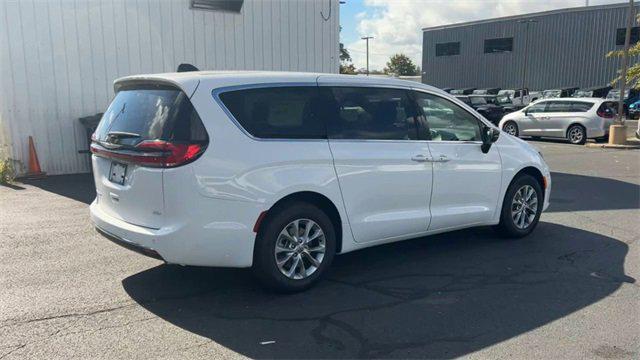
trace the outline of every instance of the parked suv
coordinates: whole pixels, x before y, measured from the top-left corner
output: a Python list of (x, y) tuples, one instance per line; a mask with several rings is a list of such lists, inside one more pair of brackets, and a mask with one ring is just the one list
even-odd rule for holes
[(505, 115), (499, 123), (499, 127), (509, 134), (515, 136), (550, 137), (565, 138), (574, 144), (584, 144), (588, 138), (604, 139), (608, 137), (609, 129), (616, 114), (614, 102), (599, 98), (563, 98), (558, 99), (549, 99), (541, 100), (518, 111)]
[(480, 225), (494, 225), (499, 232), (512, 237), (524, 237), (535, 228), (541, 213), (548, 206), (551, 186), (549, 169), (537, 150), (520, 140), (504, 134), (469, 107), (439, 89), (408, 81), (321, 74), (242, 72), (193, 72), (126, 77), (115, 81), (116, 96), (102, 118), (91, 145), (97, 197), (90, 207), (91, 217), (98, 231), (109, 239), (128, 248), (173, 264), (226, 267), (252, 267), (257, 277), (268, 286), (285, 291), (300, 291), (317, 282), (332, 263), (334, 255), (386, 243)]
[(576, 87), (566, 87), (564, 88), (550, 89), (542, 91), (542, 97), (543, 99), (554, 98), (560, 98), (571, 97), (578, 88)]

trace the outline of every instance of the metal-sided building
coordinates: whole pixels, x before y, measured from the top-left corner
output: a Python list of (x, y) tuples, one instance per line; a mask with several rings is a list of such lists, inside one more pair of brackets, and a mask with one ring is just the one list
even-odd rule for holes
[(202, 70), (254, 70), (299, 71), (337, 73), (339, 68), (339, 0), (333, 0), (135, 0), (47, 0), (0, 0), (0, 158), (10, 158), (19, 174), (24, 173), (29, 160), (28, 136), (33, 136), (42, 169), (49, 174), (90, 172), (89, 156), (78, 152), (88, 148), (86, 131), (77, 119), (104, 111), (113, 97), (113, 80), (130, 74), (172, 72), (182, 63), (190, 63)]
[[(572, 8), (427, 28), (423, 28), (423, 39), (422, 82), (440, 87), (517, 88), (522, 86), (524, 77), (525, 86), (532, 90), (574, 86), (583, 87), (605, 85), (615, 78), (621, 62), (620, 58), (605, 58), (609, 51), (623, 48), (628, 12), (628, 3)], [(638, 27), (633, 27), (631, 41), (637, 43), (639, 35)]]

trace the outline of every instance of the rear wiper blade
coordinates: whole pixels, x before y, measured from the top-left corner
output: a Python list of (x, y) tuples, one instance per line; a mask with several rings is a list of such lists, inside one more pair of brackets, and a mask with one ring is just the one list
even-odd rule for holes
[(112, 131), (107, 133), (108, 137), (121, 138), (136, 138), (141, 137), (141, 135), (136, 133), (120, 131)]

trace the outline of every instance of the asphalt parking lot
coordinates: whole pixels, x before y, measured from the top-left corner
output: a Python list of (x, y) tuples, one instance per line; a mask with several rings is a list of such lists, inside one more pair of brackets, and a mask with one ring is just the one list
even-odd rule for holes
[(593, 149), (559, 142), (536, 141), (553, 171), (552, 204), (533, 235), (517, 241), (500, 239), (488, 228), (477, 228), (373, 248), (337, 257), (328, 279), (308, 292), (286, 296), (267, 293), (258, 287), (247, 270), (213, 269), (172, 266), (135, 254), (103, 239), (92, 229), (87, 208), (94, 195), (89, 175), (59, 176), (0, 189), (0, 358), (174, 358), (181, 357), (324, 358), (446, 358), (463, 356), (473, 358), (640, 358), (640, 150)]

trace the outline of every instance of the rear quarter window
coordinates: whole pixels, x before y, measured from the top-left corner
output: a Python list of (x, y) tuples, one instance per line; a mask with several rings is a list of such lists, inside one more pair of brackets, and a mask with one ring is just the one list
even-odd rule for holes
[(594, 105), (593, 103), (585, 102), (572, 102), (571, 107), (571, 111), (574, 112), (586, 112), (590, 110)]
[(326, 126), (318, 115), (320, 99), (319, 90), (314, 86), (302, 86), (298, 87), (272, 87), (236, 90), (220, 93), (219, 98), (242, 128), (254, 137), (261, 138), (302, 139), (326, 139)]

